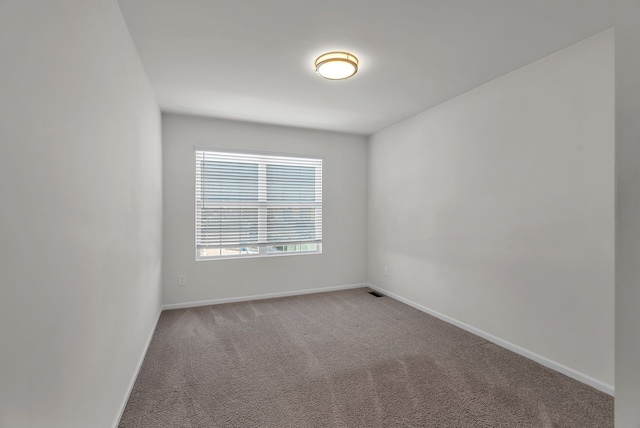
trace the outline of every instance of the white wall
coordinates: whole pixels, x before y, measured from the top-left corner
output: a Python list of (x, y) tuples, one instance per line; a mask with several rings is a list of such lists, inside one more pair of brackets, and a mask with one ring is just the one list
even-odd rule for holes
[[(366, 176), (367, 150), (365, 137), (326, 132), (170, 114), (163, 114), (164, 245), (163, 260), (163, 300), (169, 304), (267, 294), (361, 283), (366, 280)], [(194, 146), (206, 146), (216, 148), (230, 148), (323, 156), (323, 254), (244, 259), (195, 261), (195, 161)], [(178, 287), (178, 277), (181, 273), (187, 275), (187, 286)]]
[(615, 414), (616, 428), (640, 428), (640, 337), (640, 119), (640, 3), (636, 0), (617, 0), (615, 29), (616, 37), (615, 59), (616, 99), (616, 365), (616, 389)]
[[(614, 37), (611, 29), (482, 86), (371, 136), (369, 151), (369, 281), (375, 285), (591, 377), (606, 385), (614, 384)], [(389, 266), (389, 276), (384, 276), (383, 266)]]
[(0, 426), (10, 428), (107, 428), (114, 424), (161, 304), (161, 135), (159, 110), (116, 2), (99, 0), (2, 0), (0, 8)]

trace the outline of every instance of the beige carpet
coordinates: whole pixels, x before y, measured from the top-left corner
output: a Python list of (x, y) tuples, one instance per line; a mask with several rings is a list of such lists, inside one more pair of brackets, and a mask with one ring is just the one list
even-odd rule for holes
[(120, 428), (283, 427), (455, 427), (613, 427), (613, 399), (605, 394), (387, 297), (376, 298), (367, 293), (367, 288), (344, 291), (163, 312), (120, 424)]

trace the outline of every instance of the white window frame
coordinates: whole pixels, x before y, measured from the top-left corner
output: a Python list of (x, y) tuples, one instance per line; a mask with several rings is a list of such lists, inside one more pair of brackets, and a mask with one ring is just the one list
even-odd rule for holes
[[(257, 254), (242, 254), (207, 256), (201, 256), (198, 246), (198, 206), (202, 201), (196, 185), (195, 198), (196, 219), (195, 230), (195, 249), (196, 261), (201, 261), (274, 257), (322, 254), (322, 181), (323, 159), (317, 156), (259, 151), (219, 149), (195, 146), (196, 178), (197, 182), (197, 152), (201, 151), (219, 153), (255, 156), (252, 162), (258, 162), (258, 202), (207, 202), (207, 206), (230, 208), (249, 207), (258, 207), (258, 241), (264, 244), (247, 244), (246, 247), (258, 247), (259, 251)], [(266, 168), (268, 164), (277, 164), (274, 158), (309, 160), (319, 161), (319, 167), (316, 166), (316, 182), (320, 184), (315, 189), (316, 194), (315, 202), (298, 202), (294, 203), (280, 202), (267, 202), (267, 177)], [(315, 207), (316, 219), (316, 239), (312, 241), (304, 241), (280, 243), (267, 243), (267, 210), (271, 207)], [(303, 244), (316, 244), (316, 250), (283, 252), (268, 252), (268, 247), (284, 245), (301, 245)]]

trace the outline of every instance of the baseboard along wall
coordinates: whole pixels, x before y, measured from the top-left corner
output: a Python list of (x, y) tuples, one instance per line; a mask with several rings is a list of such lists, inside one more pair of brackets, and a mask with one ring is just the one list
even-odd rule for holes
[(146, 344), (140, 357), (124, 398), (120, 406), (120, 408), (112, 428), (118, 428), (121, 419), (133, 389), (134, 385), (139, 373), (143, 363), (152, 339), (158, 324), (162, 311), (162, 306), (158, 311), (155, 321), (147, 339)]
[(614, 396), (614, 386), (605, 383), (585, 374), (535, 353), (498, 337), (448, 316), (424, 306), (377, 286), (370, 284), (366, 284), (366, 286), (396, 300), (406, 304), (419, 310), (485, 339), (501, 347), (516, 353), (540, 364), (599, 390), (609, 395)]
[(366, 287), (369, 285), (364, 283), (360, 283), (358, 284), (353, 284), (336, 286), (310, 289), (282, 292), (272, 293), (257, 295), (237, 297), (198, 301), (188, 302), (182, 303), (166, 304), (162, 306), (162, 310), (169, 310), (221, 304), (248, 301), (284, 297), (317, 293), (343, 290)]

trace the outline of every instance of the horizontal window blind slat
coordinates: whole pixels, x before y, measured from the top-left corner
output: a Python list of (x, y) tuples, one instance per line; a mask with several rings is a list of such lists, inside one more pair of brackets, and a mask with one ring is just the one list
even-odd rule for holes
[(197, 245), (196, 248), (199, 249), (221, 249), (230, 248), (253, 247), (266, 246), (270, 247), (274, 247), (282, 245), (289, 245), (312, 244), (319, 244), (322, 242), (319, 240), (315, 241), (289, 241), (279, 242), (261, 243), (235, 244), (209, 245)]
[(277, 166), (283, 165), (285, 166), (289, 165), (296, 166), (312, 165), (314, 166), (322, 164), (322, 159), (318, 158), (293, 157), (252, 154), (230, 153), (226, 154), (222, 152), (210, 151), (196, 150), (196, 160), (217, 161), (227, 162), (246, 163), (252, 164), (259, 163), (266, 163)]

